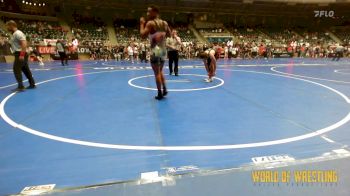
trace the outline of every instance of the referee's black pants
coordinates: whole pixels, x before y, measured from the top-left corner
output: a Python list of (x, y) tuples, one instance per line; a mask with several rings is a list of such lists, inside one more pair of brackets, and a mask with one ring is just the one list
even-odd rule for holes
[(342, 56), (343, 58), (343, 52), (339, 51), (335, 53), (335, 55), (332, 60), (335, 61), (333, 60), (339, 61)]
[[(169, 65), (169, 70), (171, 75), (174, 71), (177, 76), (178, 72), (178, 67), (179, 55), (178, 51), (174, 50), (176, 51), (168, 51)], [(173, 71), (173, 63), (175, 64), (174, 69)]]
[(68, 57), (66, 53), (64, 52), (58, 52), (60, 57), (61, 63), (62, 65), (66, 64), (67, 66), (68, 62)]
[(146, 55), (146, 51), (142, 51), (141, 54), (141, 62), (145, 61), (146, 62), (147, 62)]
[(16, 80), (18, 84), (18, 88), (24, 88), (22, 76), (22, 71), (28, 80), (30, 85), (31, 86), (35, 86), (35, 82), (33, 78), (32, 74), (29, 67), (28, 60), (29, 55), (26, 53), (24, 60), (19, 60), (20, 52), (16, 52), (14, 53), (15, 59), (13, 66), (13, 70)]

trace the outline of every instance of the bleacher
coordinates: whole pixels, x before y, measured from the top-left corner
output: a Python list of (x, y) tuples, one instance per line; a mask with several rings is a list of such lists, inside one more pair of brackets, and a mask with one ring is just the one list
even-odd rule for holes
[(115, 28), (117, 41), (119, 43), (129, 43), (131, 41), (141, 41), (141, 37), (138, 29), (136, 28), (127, 28), (123, 27), (123, 28), (120, 27), (118, 28), (119, 27)]
[(79, 40), (84, 41), (88, 41), (92, 42), (97, 41), (103, 42), (108, 40), (108, 37), (106, 29), (104, 26), (95, 28), (97, 27), (95, 27), (90, 25), (81, 25), (78, 27), (72, 27), (72, 32), (75, 37)]
[[(131, 41), (140, 41), (142, 40), (139, 32), (138, 22), (135, 20), (125, 20), (117, 19), (114, 21), (114, 25), (116, 34), (117, 42), (120, 43), (127, 43)], [(180, 23), (175, 25), (173, 24), (169, 24), (169, 25), (171, 29), (176, 29), (178, 33), (178, 36), (181, 38), (182, 42), (191, 42), (193, 43), (197, 41), (192, 31), (188, 28), (186, 24)]]
[(71, 27), (73, 35), (79, 40), (81, 44), (88, 45), (88, 43), (104, 43), (108, 41), (109, 40), (107, 31), (106, 26), (106, 25), (101, 19), (93, 17), (85, 17), (75, 13), (74, 15), (73, 13), (73, 22), (71, 23)]
[(255, 42), (257, 43), (262, 42), (271, 42), (270, 38), (263, 33), (257, 29), (249, 28), (236, 28), (230, 27), (228, 28), (233, 35), (236, 42), (241, 43), (248, 43)]
[[(216, 24), (202, 22), (197, 29), (200, 34), (207, 38), (209, 42), (216, 43), (225, 48), (225, 43), (233, 38), (234, 45), (249, 51), (254, 47), (265, 45), (271, 47), (274, 52), (281, 50), (283, 52), (292, 45), (294, 51), (303, 44), (306, 44), (308, 48), (313, 48), (317, 47), (326, 48), (329, 46), (334, 46), (334, 40), (324, 31), (315, 31), (308, 29), (302, 29), (290, 28), (294, 31), (283, 28), (261, 28), (263, 27), (249, 28), (235, 27), (229, 24), (225, 27), (218, 23)], [(106, 23), (100, 19), (93, 17), (83, 17), (79, 15), (73, 15), (73, 20), (67, 23), (71, 26), (73, 35), (79, 40), (79, 46), (87, 46), (93, 48), (98, 47), (110, 46), (107, 31)], [(43, 44), (42, 39), (67, 39), (67, 32), (64, 31), (58, 22), (20, 19), (14, 19), (18, 24), (20, 29), (25, 33), (30, 40), (35, 41), (39, 44)], [(148, 39), (141, 39), (139, 31), (139, 21), (135, 19), (116, 19), (114, 22), (114, 28), (116, 35), (117, 45), (127, 45), (133, 41), (137, 47), (142, 42), (146, 42)], [(201, 45), (196, 38), (194, 34), (188, 27), (186, 23), (177, 22), (174, 24), (169, 24), (171, 28), (177, 30), (182, 42), (192, 43)], [(349, 28), (339, 27), (330, 30), (345, 43), (350, 43)], [(4, 30), (0, 30), (1, 41), (5, 42), (9, 34)], [(4, 22), (10, 20), (10, 18), (1, 17)], [(191, 53), (195, 53), (193, 46)]]
[(288, 29), (279, 29), (277, 28), (273, 29), (269, 28), (270, 29), (266, 29), (260, 30), (264, 33), (271, 39), (271, 43), (274, 45), (286, 45), (291, 43), (292, 42), (302, 39), (299, 35)]
[(128, 20), (130, 19), (115, 19), (113, 22), (116, 35), (117, 42), (120, 44), (125, 44), (130, 42), (131, 41), (141, 41), (141, 37), (139, 32), (138, 21), (134, 19)]
[(191, 30), (189, 29), (187, 24), (181, 23), (176, 25), (172, 24), (171, 27), (171, 28), (176, 29), (177, 32), (179, 37), (181, 38), (182, 42), (190, 42), (194, 43), (198, 41), (197, 40), (195, 36)]
[(228, 33), (224, 28), (198, 28), (200, 29), (196, 29), (204, 36), (211, 36), (226, 35), (224, 36), (228, 35), (229, 31)]
[(4, 29), (0, 28), (0, 37), (3, 38), (9, 37), (9, 35)]
[(347, 27), (332, 29), (332, 32), (345, 44), (350, 45), (350, 28), (349, 26)]
[(227, 31), (222, 23), (218, 22), (197, 21), (196, 21), (195, 20), (194, 25), (196, 29), (199, 33), (200, 34), (210, 42), (215, 43), (221, 42), (225, 42), (230, 39), (232, 39), (232, 34), (228, 31)]
[(16, 19), (5, 17), (1, 17), (2, 21), (5, 23), (10, 20), (14, 20), (17, 24), (19, 29), (20, 29), (26, 34), (28, 39), (34, 42), (40, 42), (44, 40), (45, 39), (66, 39), (67, 33), (60, 25), (58, 22), (50, 21), (29, 20), (21, 19)]
[(8, 34), (4, 29), (0, 28), (0, 62), (1, 62), (5, 61), (3, 56), (6, 55), (10, 55), (11, 53), (10, 49), (10, 45), (8, 41), (10, 34), (9, 36), (9, 32)]
[(331, 38), (326, 32), (321, 30), (317, 31), (313, 31), (308, 29), (296, 29), (296, 32), (303, 37), (298, 41), (301, 42), (306, 42), (310, 44), (318, 44), (325, 45), (334, 44), (334, 42)]

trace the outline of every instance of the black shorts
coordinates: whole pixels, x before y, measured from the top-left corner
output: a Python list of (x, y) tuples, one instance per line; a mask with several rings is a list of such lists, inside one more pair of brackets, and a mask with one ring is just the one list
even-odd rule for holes
[(64, 52), (58, 52), (60, 57), (61, 58), (66, 58), (67, 56), (68, 55)]

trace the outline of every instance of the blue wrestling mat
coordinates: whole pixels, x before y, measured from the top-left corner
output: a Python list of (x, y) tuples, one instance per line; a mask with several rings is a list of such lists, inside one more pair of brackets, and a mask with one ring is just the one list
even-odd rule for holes
[[(326, 59), (280, 59), (262, 60), (219, 60), (216, 78), (212, 83), (205, 83), (206, 72), (200, 60), (185, 60), (180, 62), (180, 77), (166, 75), (168, 87), (170, 92), (166, 99), (157, 102), (154, 98), (156, 91), (153, 73), (148, 64), (133, 64), (126, 62), (71, 61), (69, 66), (63, 68), (59, 62), (52, 62), (42, 67), (34, 63), (30, 65), (39, 88), (19, 93), (12, 93), (11, 89), (16, 87), (11, 65), (5, 64), (0, 65), (0, 96), (1, 100), (0, 141), (0, 195), (17, 193), (27, 186), (46, 184), (56, 184), (56, 188), (61, 189), (140, 179), (141, 173), (155, 171), (161, 174), (173, 174), (247, 167), (275, 160), (285, 163), (303, 161), (309, 162), (319, 159), (333, 159), (338, 153), (348, 156), (350, 140), (350, 62), (347, 58), (337, 62)], [(165, 65), (164, 72), (169, 73)]]

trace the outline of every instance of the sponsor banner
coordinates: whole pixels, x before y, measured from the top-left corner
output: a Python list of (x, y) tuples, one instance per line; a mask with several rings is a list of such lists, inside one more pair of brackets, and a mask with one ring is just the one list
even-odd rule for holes
[(40, 54), (51, 54), (56, 53), (56, 47), (54, 46), (37, 46), (37, 50), (38, 50)]
[(199, 171), (199, 167), (194, 165), (188, 165), (188, 166), (172, 167), (162, 168), (165, 169), (166, 173), (169, 174), (175, 175), (178, 174), (183, 174), (191, 172)]
[[(37, 50), (38, 50), (40, 54), (55, 54), (56, 52), (56, 47), (54, 46), (37, 46)], [(78, 53), (88, 53), (91, 51), (87, 48), (78, 48)], [(73, 47), (69, 47), (68, 50), (69, 52), (73, 52), (74, 54), (74, 49)]]
[(57, 39), (45, 39), (43, 40), (45, 44), (46, 42), (46, 45), (52, 45), (50, 46), (55, 45), (56, 45)]
[(55, 184), (49, 184), (47, 185), (32, 186), (26, 187), (21, 191), (21, 194), (26, 195), (37, 195), (49, 192), (53, 190), (55, 186)]
[(90, 53), (90, 49), (86, 47), (78, 47), (77, 50), (78, 53), (83, 54), (89, 54)]
[(295, 161), (295, 158), (292, 157), (288, 155), (273, 155), (269, 156), (255, 157), (252, 158), (253, 163), (257, 165), (261, 164), (274, 163), (288, 162)]

